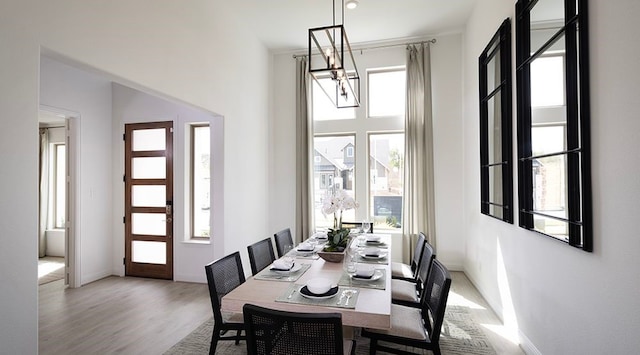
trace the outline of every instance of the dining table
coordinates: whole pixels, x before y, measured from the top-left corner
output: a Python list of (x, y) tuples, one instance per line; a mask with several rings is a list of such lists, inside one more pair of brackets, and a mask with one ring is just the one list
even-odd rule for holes
[[(343, 262), (329, 262), (318, 256), (317, 252), (323, 248), (321, 238), (312, 252), (298, 252), (295, 247), (287, 256), (294, 258), (294, 268), (289, 272), (274, 271), (269, 267), (250, 277), (243, 283), (222, 298), (221, 309), (224, 312), (242, 313), (243, 307), (247, 303), (278, 310), (298, 312), (321, 313), (330, 313), (337, 312), (341, 314), (344, 327), (363, 327), (379, 329), (390, 329), (391, 293), (391, 273), (390, 269), (391, 249), (391, 235), (376, 233), (375, 243), (367, 244), (367, 234), (353, 236), (350, 246), (355, 261), (360, 268), (366, 265), (375, 270), (374, 276), (369, 279), (355, 277), (346, 273)], [(334, 293), (323, 297), (310, 297), (305, 286), (308, 280), (322, 278), (330, 280)], [(383, 257), (370, 258), (364, 253), (372, 247), (377, 247)]]

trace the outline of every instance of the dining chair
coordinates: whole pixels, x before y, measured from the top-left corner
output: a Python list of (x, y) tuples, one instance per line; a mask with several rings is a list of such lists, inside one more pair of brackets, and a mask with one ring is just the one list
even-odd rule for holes
[(340, 313), (304, 313), (275, 310), (246, 303), (243, 307), (244, 321), (246, 326), (248, 355), (279, 354), (286, 355), (291, 354), (328, 355), (355, 354), (355, 340), (343, 339), (342, 319)]
[(275, 261), (275, 257), (272, 243), (270, 238), (267, 238), (250, 245), (247, 247), (248, 251), (251, 269), (253, 275), (255, 275), (269, 265)]
[(413, 254), (411, 263), (407, 264), (400, 262), (391, 262), (391, 270), (392, 278), (396, 279), (415, 280), (417, 276), (417, 271), (419, 267), (426, 240), (426, 237), (423, 232), (420, 232), (417, 238)]
[(444, 317), (451, 281), (450, 275), (445, 266), (441, 264), (439, 260), (434, 260), (425, 287), (425, 291), (422, 296), (420, 309), (395, 304), (391, 304), (391, 328), (386, 330), (363, 328), (360, 336), (370, 338), (370, 354), (375, 354), (377, 350), (398, 354), (406, 354), (410, 352), (385, 345), (379, 344), (380, 341), (430, 350), (436, 355), (440, 355), (439, 339)]
[[(235, 252), (206, 265), (205, 269), (209, 291), (214, 317), (214, 324), (209, 353), (211, 355), (215, 353), (217, 346), (218, 340), (235, 340), (235, 344), (238, 345), (240, 340), (245, 340), (246, 336), (241, 335), (242, 330), (244, 330), (243, 315), (238, 313), (223, 313), (221, 310), (221, 298), (246, 281), (239, 252)], [(235, 335), (223, 336), (227, 331), (233, 331), (237, 331)]]
[(430, 270), (436, 257), (432, 247), (429, 243), (425, 241), (421, 259), (419, 263), (420, 266), (417, 271), (415, 279), (391, 279), (391, 285), (392, 303), (399, 304), (416, 308), (420, 307), (420, 302), (421, 296), (425, 289), (424, 285), (427, 281)]
[[(362, 228), (362, 223), (360, 222), (355, 222), (343, 221), (342, 223), (342, 227), (345, 228), (353, 229), (356, 228)], [(373, 223), (370, 223), (369, 226), (369, 230), (365, 233), (373, 233)]]
[(284, 256), (285, 252), (285, 246), (287, 245), (294, 246), (290, 228), (286, 228), (274, 234), (274, 238), (276, 246), (276, 250), (279, 258), (280, 257)]

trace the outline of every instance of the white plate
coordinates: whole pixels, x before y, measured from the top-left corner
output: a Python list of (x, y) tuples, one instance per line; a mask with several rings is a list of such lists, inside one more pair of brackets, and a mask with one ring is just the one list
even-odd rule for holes
[(296, 248), (296, 251), (300, 253), (311, 253), (315, 251), (315, 247), (314, 247), (310, 249), (302, 249)]
[(371, 278), (366, 278), (358, 277), (355, 275), (352, 276), (352, 279), (365, 282), (375, 281), (379, 279), (383, 276), (383, 272), (380, 270), (375, 270), (375, 271)]
[(300, 295), (303, 297), (311, 299), (326, 299), (334, 297), (338, 292), (338, 286), (332, 287), (328, 293), (321, 295), (317, 295), (317, 296), (308, 291), (307, 286), (303, 286), (300, 290)]
[[(270, 268), (270, 271), (273, 272), (280, 274), (284, 274), (285, 275), (289, 273), (289, 272), (293, 273), (298, 271), (302, 268), (302, 264), (300, 263), (295, 263), (291, 269), (289, 270), (272, 270), (274, 269)], [(274, 265), (270, 266), (273, 267), (273, 266)]]
[(377, 260), (385, 258), (387, 255), (386, 251), (379, 254), (376, 256), (371, 255), (367, 255), (363, 252), (361, 252), (360, 255), (362, 258), (367, 259)]

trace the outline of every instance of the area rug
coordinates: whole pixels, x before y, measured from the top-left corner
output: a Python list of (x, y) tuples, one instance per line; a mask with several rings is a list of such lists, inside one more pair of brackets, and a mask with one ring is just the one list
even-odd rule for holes
[[(466, 307), (456, 306), (448, 306), (446, 312), (440, 340), (441, 354), (448, 355), (497, 355), (484, 333), (473, 320)], [(196, 329), (167, 351), (164, 355), (208, 354), (213, 326), (213, 319), (211, 318)], [(246, 344), (242, 340), (237, 347), (233, 341), (220, 341), (216, 353), (225, 355), (238, 354), (246, 354)], [(356, 336), (356, 354), (365, 355), (369, 354), (369, 339)], [(401, 346), (399, 348), (418, 353), (430, 354), (432, 352)]]
[(65, 263), (63, 257), (57, 257), (45, 256), (47, 257), (40, 258), (38, 262), (38, 284), (40, 285), (55, 281), (60, 280), (64, 278), (64, 271)]

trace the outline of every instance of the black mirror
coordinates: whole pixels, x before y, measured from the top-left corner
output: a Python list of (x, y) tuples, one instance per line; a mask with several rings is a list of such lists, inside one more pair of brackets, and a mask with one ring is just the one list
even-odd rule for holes
[(480, 128), (481, 194), (481, 213), (491, 216), (509, 223), (513, 223), (513, 206), (512, 197), (513, 193), (512, 148), (512, 109), (511, 46), (511, 21), (506, 19), (492, 38), (482, 53), (479, 58)]
[(517, 87), (519, 223), (521, 227), (538, 232), (587, 251), (592, 251), (590, 152), (587, 11), (587, 0), (519, 0), (516, 4), (516, 63)]

